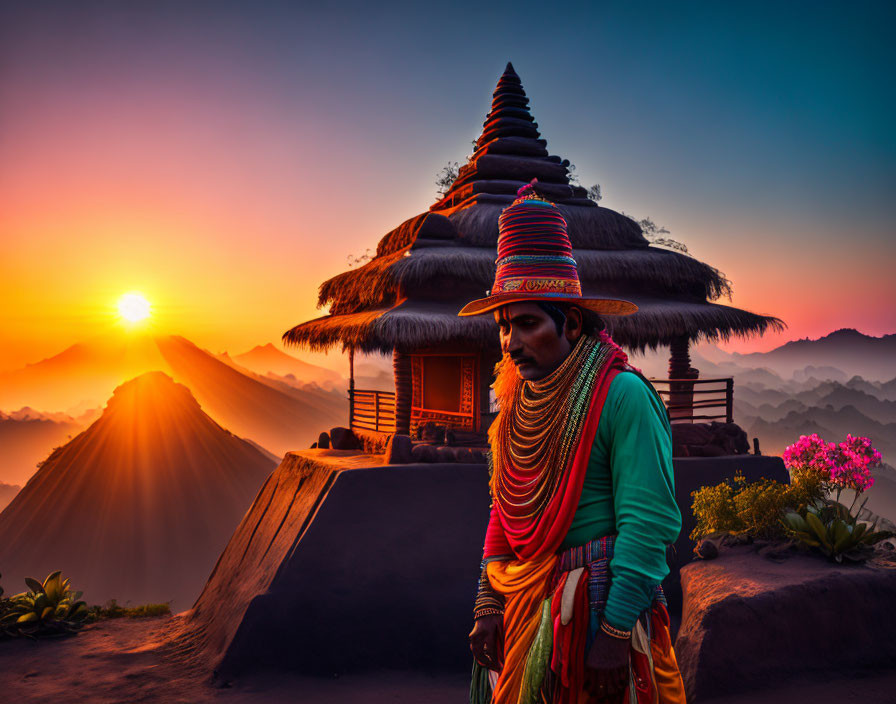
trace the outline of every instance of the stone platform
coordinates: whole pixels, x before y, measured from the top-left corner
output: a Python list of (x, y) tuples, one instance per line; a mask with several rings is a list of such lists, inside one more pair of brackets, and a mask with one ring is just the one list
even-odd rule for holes
[(896, 559), (892, 552), (879, 551), (877, 559), (864, 565), (840, 565), (811, 554), (793, 554), (781, 563), (762, 556), (749, 545), (723, 548), (716, 560), (694, 562), (681, 569), (681, 583), (684, 595), (684, 613), (675, 648), (690, 703), (739, 692), (779, 688), (796, 678), (896, 668), (896, 639), (893, 635), (896, 624), (892, 606), (896, 603)]
[[(378, 668), (464, 670), (471, 664), (467, 641), (489, 504), (487, 470), (484, 464), (440, 463), (385, 465), (381, 456), (352, 451), (315, 449), (287, 454), (267, 481), (228, 544), (193, 609), (183, 621), (182, 639), (203, 665), (224, 681), (254, 669), (276, 667), (314, 676)], [(691, 560), (690, 490), (703, 484), (719, 482), (739, 469), (749, 477), (776, 477), (784, 470), (779, 458), (740, 456), (732, 458), (691, 458), (674, 460), (677, 494), (685, 525), (670, 559), (670, 575), (664, 582), (674, 626), (681, 609), (678, 569)]]

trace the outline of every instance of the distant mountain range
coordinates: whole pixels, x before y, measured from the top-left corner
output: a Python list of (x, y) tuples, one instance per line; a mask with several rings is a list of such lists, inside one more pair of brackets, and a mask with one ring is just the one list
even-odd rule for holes
[(110, 598), (137, 603), (173, 601), (175, 610), (191, 606), (234, 529), (276, 464), (276, 459), (225, 429), (205, 414), (189, 389), (159, 371), (145, 373), (116, 388), (100, 418), (70, 441), (55, 450), (0, 514), (0, 562), (6, 582), (19, 585), (26, 575), (42, 579), (52, 571), (60, 568), (90, 603), (102, 603)]
[(83, 421), (78, 421), (64, 414), (55, 414), (49, 417), (29, 409), (26, 413), (19, 412), (10, 414), (0, 413), (0, 482), (10, 482), (14, 484), (23, 484), (35, 471), (37, 463), (46, 458), (52, 448), (63, 444), (89, 424), (86, 417)]
[(804, 339), (789, 342), (768, 352), (743, 354), (735, 353), (731, 355), (733, 362), (750, 367), (765, 367), (783, 376), (791, 376), (809, 366), (825, 368), (835, 368), (850, 377), (858, 375), (867, 380), (887, 381), (896, 377), (896, 334), (874, 337), (863, 334), (854, 329), (843, 328), (816, 340)]
[[(339, 374), (334, 371), (305, 362), (277, 349), (273, 344), (269, 343), (265, 345), (259, 345), (247, 352), (233, 357), (232, 361), (241, 367), (263, 376), (270, 374), (280, 377), (292, 377), (295, 382), (306, 384), (313, 383), (325, 388), (345, 387), (345, 379)], [(226, 352), (221, 357), (229, 357)]]
[[(705, 342), (691, 349), (692, 366), (699, 370), (701, 378), (734, 377), (734, 420), (747, 432), (749, 439), (758, 438), (762, 454), (780, 456), (784, 449), (804, 435), (816, 432), (828, 442), (844, 441), (847, 433), (869, 437), (888, 465), (876, 471), (878, 486), (871, 493), (868, 507), (875, 506), (890, 520), (896, 520), (896, 451), (896, 335), (871, 337), (851, 329), (842, 329), (816, 340), (801, 340), (788, 343), (768, 352), (745, 354), (729, 353)], [(653, 353), (633, 356), (632, 362), (650, 376), (664, 378), (668, 376), (668, 348)]]
[[(308, 448), (322, 431), (347, 423), (348, 403), (344, 387), (332, 381), (336, 373), (295, 360), (294, 370), (304, 370), (327, 385), (260, 374), (201, 349), (182, 336), (143, 336), (128, 339), (98, 338), (71, 346), (57, 355), (15, 371), (0, 374), (0, 409), (21, 409), (0, 414), (0, 481), (21, 484), (34, 472), (35, 464), (71, 435), (83, 429), (94, 416), (82, 412), (85, 405), (100, 408), (117, 385), (147, 371), (160, 370), (189, 388), (205, 411), (224, 427), (279, 457), (289, 450)], [(271, 358), (282, 372), (291, 357), (282, 353), (273, 356), (264, 346), (246, 353), (259, 364)], [(82, 409), (77, 419), (61, 412), (67, 408)]]

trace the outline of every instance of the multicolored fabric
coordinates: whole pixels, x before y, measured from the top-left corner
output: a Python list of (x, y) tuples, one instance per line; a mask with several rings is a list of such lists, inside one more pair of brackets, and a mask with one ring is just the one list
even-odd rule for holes
[[(613, 378), (627, 367), (627, 355), (603, 332), (598, 341), (584, 357), (583, 365), (565, 363), (546, 379), (556, 374), (575, 375), (588, 381), (588, 388), (572, 385), (569, 394), (586, 394), (583, 399), (573, 399), (563, 406), (566, 415), (557, 416), (561, 447), (568, 447), (565, 462), (557, 457), (546, 457), (542, 466), (523, 468), (513, 461), (513, 453), (506, 451), (512, 429), (508, 424), (515, 405), (524, 391), (534, 395), (541, 381), (536, 384), (521, 379), (507, 356), (499, 363), (494, 387), (501, 409), (489, 430), (493, 468), (491, 480), (492, 508), (483, 551), (484, 557), (512, 554), (523, 560), (557, 552), (567, 534), (578, 504), (602, 408)], [(540, 503), (533, 510), (525, 492), (527, 487), (533, 492), (540, 492)], [(515, 487), (517, 492), (509, 497), (504, 496), (501, 488), (504, 484)], [(551, 483), (544, 487), (540, 482), (547, 471), (555, 472)], [(576, 346), (594, 344), (583, 336)], [(580, 403), (580, 412), (573, 412)]]
[(581, 295), (581, 288), (565, 220), (556, 205), (539, 197), (530, 183), (518, 190), (518, 198), (500, 214), (498, 223), (499, 231), (495, 279), (491, 294), (514, 292), (532, 292), (541, 297)]
[(625, 315), (636, 312), (639, 307), (630, 301), (614, 298), (584, 298), (565, 219), (557, 205), (538, 195), (536, 190), (537, 178), (518, 189), (516, 199), (502, 211), (498, 219), (498, 237), (495, 281), (486, 297), (470, 302), (459, 312), (459, 316), (481, 315), (508, 303), (524, 300), (543, 300), (571, 303), (598, 313)]
[[(570, 572), (581, 567), (587, 567), (589, 572), (588, 586), (590, 608), (602, 614), (606, 606), (611, 576), (609, 565), (614, 555), (614, 548), (616, 535), (612, 534), (595, 540), (580, 546), (568, 548), (561, 553), (558, 568), (560, 572)], [(654, 599), (666, 607), (667, 603), (661, 584), (657, 584), (654, 593)]]
[[(583, 546), (533, 560), (490, 561), (487, 565), (487, 574), (493, 590), (505, 598), (503, 667), (499, 673), (486, 670), (474, 662), (471, 702), (475, 704), (517, 704), (521, 702), (542, 702), (548, 704), (583, 704), (588, 698), (584, 689), (586, 656), (599, 630), (601, 595), (606, 595), (611, 578), (605, 562), (612, 556), (614, 536), (605, 536)], [(669, 619), (661, 587), (657, 584), (657, 595), (650, 607), (639, 616), (631, 638), (629, 686), (618, 702), (630, 704), (685, 704), (686, 698), (669, 631)], [(550, 616), (549, 638), (545, 639), (543, 629), (546, 600)], [(533, 663), (538, 663), (540, 670), (533, 673)], [(541, 656), (547, 647), (547, 658)]]

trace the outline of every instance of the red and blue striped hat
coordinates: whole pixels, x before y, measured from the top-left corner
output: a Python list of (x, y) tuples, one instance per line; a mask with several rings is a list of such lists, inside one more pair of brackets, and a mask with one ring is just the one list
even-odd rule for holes
[(520, 301), (543, 301), (571, 303), (602, 314), (626, 315), (639, 310), (635, 304), (621, 299), (601, 298), (583, 298), (577, 268), (567, 230), (567, 223), (557, 206), (536, 193), (537, 178), (530, 183), (520, 188), (513, 203), (503, 210), (498, 220), (497, 267), (494, 284), (487, 297), (470, 302), (459, 312), (459, 316), (481, 315), (508, 303)]

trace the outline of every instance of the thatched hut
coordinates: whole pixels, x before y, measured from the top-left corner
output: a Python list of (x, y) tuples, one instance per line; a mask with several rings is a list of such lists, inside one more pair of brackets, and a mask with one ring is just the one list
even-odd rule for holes
[[(535, 123), (518, 76), (509, 62), (494, 91), (492, 105), (473, 153), (444, 197), (423, 213), (404, 222), (382, 238), (371, 261), (321, 284), (318, 306), (330, 306), (330, 314), (294, 327), (283, 335), (283, 342), (320, 351), (340, 344), (353, 359), (353, 351), (392, 353), (395, 373), (395, 396), (357, 390), (350, 382), (352, 425), (407, 434), (428, 419), (462, 430), (481, 431), (490, 417), (489, 390), (494, 364), (499, 358), (496, 327), (491, 317), (458, 318), (457, 312), (468, 300), (484, 296), (494, 279), (499, 215), (522, 185), (537, 177), (543, 194), (557, 203), (566, 218), (584, 294), (620, 296), (638, 303), (639, 312), (627, 317), (606, 316), (609, 332), (618, 343), (632, 351), (670, 346), (671, 394), (675, 401), (675, 380), (696, 378), (687, 354), (690, 341), (727, 339), (732, 335), (748, 336), (784, 326), (780, 320), (712, 302), (730, 292), (728, 282), (715, 268), (679, 252), (650, 245), (637, 222), (589, 199), (585, 188), (569, 183), (569, 161), (550, 155)], [(690, 419), (711, 417), (698, 415), (696, 402), (682, 416)], [(730, 422), (730, 381), (727, 404)]]

